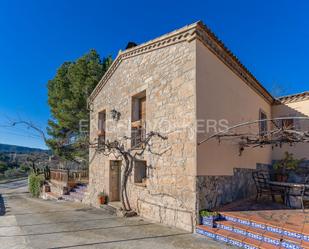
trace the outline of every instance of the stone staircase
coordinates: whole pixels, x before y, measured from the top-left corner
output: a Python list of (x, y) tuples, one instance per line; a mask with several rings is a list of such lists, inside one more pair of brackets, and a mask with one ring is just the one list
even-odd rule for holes
[(62, 198), (65, 200), (69, 201), (82, 202), (83, 199), (86, 191), (87, 189), (87, 185), (85, 184), (78, 184), (77, 186), (72, 189), (71, 190), (68, 195), (62, 195)]
[(251, 249), (270, 249), (277, 248), (300, 249), (309, 249), (309, 233), (303, 229), (301, 222), (300, 221), (299, 226), (282, 226), (268, 223), (265, 220), (252, 217), (249, 219), (243, 216), (237, 214), (237, 212), (226, 212), (221, 214), (221, 219), (216, 222), (215, 228), (207, 226), (200, 225), (196, 227), (196, 233), (203, 235), (218, 241), (242, 248)]

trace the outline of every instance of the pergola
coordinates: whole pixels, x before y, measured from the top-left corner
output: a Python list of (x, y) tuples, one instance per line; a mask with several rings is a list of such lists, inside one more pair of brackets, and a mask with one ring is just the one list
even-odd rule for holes
[[(199, 142), (198, 145), (200, 145), (214, 139), (217, 139), (219, 143), (226, 140), (231, 140), (239, 145), (239, 155), (241, 155), (245, 148), (263, 147), (267, 145), (274, 147), (282, 147), (283, 144), (288, 144), (292, 146), (298, 143), (309, 143), (309, 121), (306, 126), (305, 122), (309, 120), (309, 117), (282, 117), (278, 118), (268, 119), (263, 119), (245, 122), (234, 125), (218, 132)], [(264, 127), (262, 131), (260, 127)]]

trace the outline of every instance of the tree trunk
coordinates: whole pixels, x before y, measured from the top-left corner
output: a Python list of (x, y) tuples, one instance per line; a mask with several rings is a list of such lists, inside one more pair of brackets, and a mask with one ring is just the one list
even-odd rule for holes
[(125, 165), (124, 169), (122, 173), (122, 180), (121, 189), (122, 205), (124, 210), (126, 211), (130, 211), (131, 209), (127, 193), (127, 186), (128, 178), (130, 174), (127, 173), (129, 173), (129, 169), (131, 164), (131, 161), (127, 155), (124, 155)]

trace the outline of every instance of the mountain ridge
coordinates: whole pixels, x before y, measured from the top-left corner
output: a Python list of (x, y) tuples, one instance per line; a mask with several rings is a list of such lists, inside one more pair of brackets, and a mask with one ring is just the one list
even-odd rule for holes
[(42, 149), (38, 148), (34, 148), (23, 146), (16, 145), (4, 144), (0, 143), (0, 153), (14, 153), (12, 152), (19, 153), (25, 153), (42, 152), (48, 152), (49, 150)]

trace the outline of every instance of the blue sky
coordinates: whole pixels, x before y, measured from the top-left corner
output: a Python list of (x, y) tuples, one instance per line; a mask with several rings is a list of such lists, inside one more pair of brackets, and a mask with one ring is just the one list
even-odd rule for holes
[(123, 49), (128, 41), (143, 42), (198, 20), (204, 21), (217, 35), (238, 57), (241, 61), (269, 91), (277, 93), (278, 88), (283, 95), (309, 90), (308, 60), (309, 56), (309, 2), (305, 0), (293, 1), (215, 1), (211, 0), (197, 1), (160, 1), (109, 1), (47, 0), (27, 1), (4, 0), (0, 1), (0, 143), (23, 145), (33, 147), (44, 147), (44, 144), (36, 134), (24, 128), (14, 128), (2, 127), (11, 119), (22, 118), (33, 122), (44, 128), (49, 117), (46, 85), (48, 80), (53, 78), (58, 67), (65, 61), (74, 60), (93, 48), (97, 50), (101, 56), (111, 55), (115, 57), (119, 49)]

